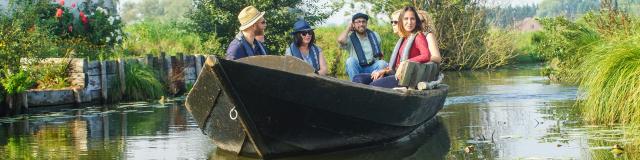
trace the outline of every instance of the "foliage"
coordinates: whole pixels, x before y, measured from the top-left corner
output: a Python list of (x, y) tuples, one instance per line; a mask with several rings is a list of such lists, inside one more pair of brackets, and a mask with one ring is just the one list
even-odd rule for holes
[(122, 7), (120, 13), (124, 22), (128, 24), (134, 24), (135, 22), (148, 21), (170, 22), (177, 21), (181, 21), (185, 19), (184, 15), (189, 11), (192, 7), (193, 0), (182, 0), (178, 1), (174, 0), (143, 0), (137, 2), (129, 1), (123, 2)]
[(216, 33), (215, 40), (221, 44), (221, 48), (226, 48), (233, 38), (239, 31), (238, 29), (240, 25), (236, 17), (243, 8), (250, 5), (255, 6), (259, 10), (265, 12), (265, 18), (268, 24), (265, 35), (267, 49), (270, 54), (279, 55), (283, 55), (287, 44), (291, 41), (290, 33), (293, 25), (298, 17), (302, 17), (314, 26), (331, 15), (338, 7), (329, 8), (331, 4), (316, 4), (315, 1), (307, 0), (264, 0), (260, 2), (244, 0), (196, 0), (194, 3), (194, 9), (188, 13), (188, 18), (193, 21), (193, 28), (203, 41), (208, 42), (212, 37), (212, 33)]
[(35, 72), (36, 86), (37, 89), (57, 89), (64, 88), (70, 86), (70, 82), (68, 80), (68, 75), (67, 70), (70, 63), (61, 62), (63, 63), (54, 63), (38, 65), (33, 69), (38, 72), (36, 74)]
[[(157, 54), (161, 52), (165, 52), (170, 54), (181, 53), (191, 54), (200, 53), (202, 54), (207, 53), (218, 53), (223, 51), (218, 43), (215, 41), (202, 42), (196, 33), (190, 32), (187, 28), (191, 25), (186, 22), (164, 22), (148, 20), (125, 26), (124, 31), (128, 34), (128, 38), (123, 42), (122, 47), (123, 49), (134, 52), (126, 55), (129, 56), (138, 56), (144, 54), (153, 53)], [(215, 34), (212, 34), (213, 38), (209, 39), (215, 39)]]
[(4, 76), (0, 78), (0, 82), (5, 90), (7, 95), (13, 95), (17, 94), (22, 93), (32, 87), (32, 86), (35, 82), (32, 78), (29, 73), (29, 71), (23, 70), (19, 70), (19, 71), (15, 73), (11, 72), (6, 72), (2, 73)]
[(550, 17), (563, 16), (569, 19), (577, 19), (580, 15), (585, 13), (589, 11), (598, 10), (599, 8), (599, 0), (564, 0), (560, 1), (556, 0), (543, 0), (539, 5), (537, 13), (537, 17)]
[(477, 61), (472, 65), (471, 69), (479, 69), (483, 68), (490, 69), (495, 68), (509, 64), (519, 53), (517, 50), (515, 42), (510, 38), (517, 37), (515, 33), (503, 30), (497, 29), (491, 29), (486, 37), (484, 37), (484, 44), (486, 48), (484, 53), (480, 54)]
[(46, 35), (52, 31), (48, 28), (43, 27), (39, 27), (30, 19), (36, 19), (40, 18), (33, 12), (39, 7), (44, 6), (44, 4), (35, 4), (32, 6), (20, 6), (9, 15), (0, 14), (0, 63), (0, 69), (6, 72), (14, 72), (18, 70), (21, 63), (20, 58), (33, 58), (35, 63), (39, 59), (44, 57), (50, 54), (50, 46), (54, 46), (51, 41), (54, 39)]
[(524, 6), (512, 6), (500, 7), (486, 8), (486, 18), (487, 22), (495, 26), (502, 28), (512, 27), (518, 22), (528, 17), (534, 17), (536, 13), (537, 7), (536, 5), (526, 5)]
[(477, 4), (478, 2), (474, 0), (467, 0), (465, 1), (435, 1), (430, 3), (428, 10), (434, 20), (436, 33), (440, 46), (444, 67), (450, 69), (468, 69), (474, 66), (485, 51), (484, 41), (488, 28), (484, 15), (484, 11)]
[(578, 68), (583, 78), (580, 84), (580, 88), (586, 93), (584, 101), (581, 103), (584, 110), (584, 117), (589, 121), (603, 123), (612, 123), (619, 122), (625, 124), (629, 123), (640, 124), (640, 109), (640, 100), (638, 96), (640, 92), (640, 60), (640, 35), (636, 34), (633, 36), (628, 36), (623, 40), (616, 40), (608, 42), (595, 48)]
[(160, 97), (164, 95), (163, 84), (158, 80), (157, 75), (151, 68), (145, 65), (133, 62), (131, 63), (126, 63), (125, 68), (125, 83), (124, 81), (126, 87), (125, 92), (124, 99), (129, 100), (138, 100), (155, 99)]
[(573, 66), (577, 66), (581, 61), (581, 58), (585, 56), (585, 54), (591, 50), (593, 45), (601, 41), (601, 36), (595, 31), (584, 23), (578, 23), (572, 22), (563, 17), (557, 17), (553, 18), (544, 18), (539, 20), (545, 29), (534, 34), (532, 38), (533, 44), (537, 53), (540, 53), (548, 61), (552, 71), (549, 73), (555, 73), (552, 75), (559, 80), (569, 82), (579, 82), (578, 72), (572, 69)]
[(550, 17), (563, 16), (569, 19), (573, 20), (577, 19), (581, 17), (585, 14), (592, 11), (597, 11), (603, 9), (608, 9), (621, 11), (631, 13), (637, 15), (640, 13), (637, 9), (640, 9), (640, 1), (636, 0), (564, 0), (560, 1), (556, 0), (544, 0), (538, 5), (539, 7), (537, 14), (538, 17)]
[[(60, 57), (67, 54), (70, 51), (75, 51), (77, 57), (97, 58), (101, 58), (111, 51), (113, 47), (122, 42), (123, 36), (120, 28), (122, 27), (119, 16), (114, 16), (110, 14), (108, 9), (101, 8), (103, 1), (98, 1), (84, 0), (77, 4), (73, 3), (70, 7), (64, 6), (59, 3), (51, 3), (51, 1), (42, 0), (30, 1), (23, 1), (11, 0), (9, 4), (7, 15), (2, 14), (4, 21), (2, 24), (3, 32), (14, 31), (29, 31), (24, 36), (38, 37), (38, 41), (34, 41), (48, 50), (39, 52), (48, 57)], [(9, 35), (14, 35), (17, 33), (13, 33)]]

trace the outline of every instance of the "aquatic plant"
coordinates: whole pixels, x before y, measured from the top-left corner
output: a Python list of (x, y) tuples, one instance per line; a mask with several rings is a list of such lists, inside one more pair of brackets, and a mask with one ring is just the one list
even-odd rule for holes
[(125, 81), (126, 87), (125, 92), (124, 99), (129, 100), (137, 100), (156, 99), (164, 95), (165, 91), (163, 86), (158, 79), (156, 73), (149, 67), (145, 65), (137, 63), (127, 63), (125, 66)]
[(589, 121), (603, 123), (614, 123), (619, 122), (624, 124), (627, 123), (640, 124), (640, 88), (640, 58), (640, 35), (628, 37), (624, 40), (620, 40), (612, 41), (594, 48), (593, 52), (589, 53), (584, 62), (578, 67), (583, 79), (580, 83), (581, 90), (585, 91), (586, 95), (585, 99), (581, 102), (584, 112), (584, 117)]

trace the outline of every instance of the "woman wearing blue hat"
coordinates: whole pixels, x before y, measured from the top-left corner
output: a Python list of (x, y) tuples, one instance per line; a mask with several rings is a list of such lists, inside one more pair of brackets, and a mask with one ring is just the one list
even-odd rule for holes
[(312, 66), (319, 75), (327, 75), (327, 68), (326, 61), (323, 55), (322, 51), (319, 47), (315, 45), (315, 36), (313, 30), (306, 21), (302, 20), (298, 20), (294, 25), (294, 30), (292, 34), (294, 37), (294, 42), (290, 44), (286, 51), (286, 55), (294, 56), (303, 60)]

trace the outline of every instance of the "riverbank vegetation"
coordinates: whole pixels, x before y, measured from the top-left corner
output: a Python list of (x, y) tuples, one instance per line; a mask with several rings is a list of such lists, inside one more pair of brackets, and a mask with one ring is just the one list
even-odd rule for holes
[[(580, 93), (576, 105), (580, 110), (584, 119), (589, 123), (602, 125), (619, 124), (625, 127), (625, 135), (635, 137), (640, 130), (640, 98), (637, 97), (640, 93), (640, 60), (640, 18), (632, 12), (627, 12), (618, 9), (618, 5), (614, 5), (616, 1), (609, 0), (600, 2), (600, 10), (586, 13), (572, 21), (564, 17), (544, 18), (539, 19), (544, 27), (542, 31), (535, 33), (532, 39), (532, 45), (535, 51), (541, 54), (547, 62), (548, 66), (546, 74), (555, 80), (578, 85)], [(628, 149), (636, 149), (640, 142), (637, 138), (627, 145), (635, 146)]]

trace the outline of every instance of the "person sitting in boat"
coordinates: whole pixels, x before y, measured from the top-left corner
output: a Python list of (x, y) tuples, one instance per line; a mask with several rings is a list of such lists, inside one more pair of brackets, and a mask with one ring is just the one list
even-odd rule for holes
[[(352, 78), (352, 82), (360, 83), (365, 84), (369, 84), (374, 80), (376, 80), (383, 77), (381, 76), (374, 76), (371, 74), (358, 74)], [(400, 14), (404, 11), (401, 9), (393, 12), (390, 16), (391, 20), (391, 24), (393, 31), (393, 33), (399, 36), (400, 37), (402, 37), (402, 34), (399, 32), (398, 27), (398, 21)]]
[(442, 60), (442, 58), (440, 54), (438, 46), (438, 42), (436, 40), (434, 33), (435, 33), (435, 29), (431, 16), (426, 11), (422, 10), (418, 10), (418, 15), (419, 13), (420, 20), (422, 23), (422, 31), (423, 33), (426, 37), (430, 53), (431, 54), (430, 61), (435, 63), (440, 64)]
[(314, 31), (306, 21), (299, 19), (294, 25), (294, 30), (291, 34), (293, 35), (294, 42), (292, 42), (286, 50), (285, 54), (290, 56), (294, 56), (298, 58), (303, 60), (312, 66), (319, 75), (327, 75), (327, 68), (326, 61), (323, 54), (322, 50), (315, 44), (315, 36)]
[(256, 40), (256, 36), (264, 35), (264, 32), (266, 28), (266, 21), (263, 16), (264, 16), (264, 12), (261, 12), (252, 6), (248, 6), (243, 9), (238, 16), (239, 21), (241, 25), (239, 28), (240, 31), (230, 43), (226, 53), (226, 60), (234, 60), (250, 56), (261, 55), (267, 55), (266, 48), (260, 41)]
[[(401, 70), (403, 68), (398, 68), (401, 62), (408, 60), (413, 62), (424, 63), (431, 61), (431, 50), (438, 50), (433, 33), (429, 33), (425, 36), (422, 30), (423, 27), (417, 11), (414, 7), (405, 7), (399, 16), (398, 29), (401, 37), (396, 44), (392, 54), (389, 67), (379, 71), (372, 73), (375, 80), (369, 84), (371, 85), (380, 87), (391, 88), (398, 87), (399, 80), (395, 73), (397, 70)], [(426, 39), (432, 39), (430, 41)], [(430, 44), (429, 42), (435, 42)]]
[(346, 29), (338, 36), (338, 43), (340, 44), (341, 48), (349, 51), (349, 57), (346, 61), (346, 71), (350, 79), (353, 80), (354, 76), (364, 73), (366, 74), (370, 74), (375, 71), (386, 68), (388, 63), (383, 60), (383, 53), (381, 49), (381, 37), (375, 32), (367, 29), (368, 15), (361, 13), (357, 13), (352, 17), (352, 21), (348, 24)]

